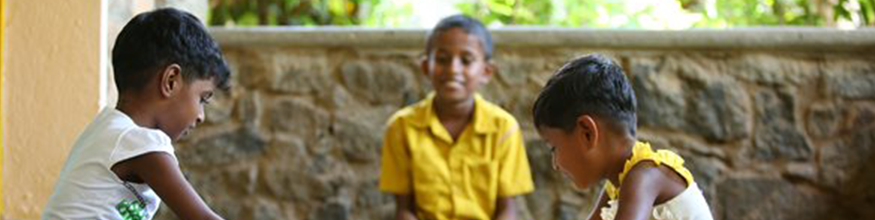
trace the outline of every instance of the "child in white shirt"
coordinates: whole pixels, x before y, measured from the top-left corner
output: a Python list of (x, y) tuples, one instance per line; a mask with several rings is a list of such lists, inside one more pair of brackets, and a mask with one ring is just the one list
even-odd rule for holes
[(230, 73), (217, 44), (206, 31), (200, 21), (189, 13), (170, 8), (165, 8), (137, 15), (123, 29), (118, 37), (113, 50), (113, 66), (119, 97), (118, 107), (104, 109), (79, 137), (71, 151), (55, 186), (54, 192), (44, 210), (42, 219), (151, 219), (155, 214), (162, 200), (182, 219), (220, 219), (197, 194), (181, 173), (172, 143), (205, 119), (203, 108), (217, 88), (227, 90)]

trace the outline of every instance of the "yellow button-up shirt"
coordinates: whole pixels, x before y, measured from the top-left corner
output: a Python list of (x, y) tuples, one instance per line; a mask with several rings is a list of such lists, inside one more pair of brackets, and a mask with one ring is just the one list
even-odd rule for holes
[(455, 142), (433, 111), (433, 95), (418, 103), (404, 108), (393, 115), (389, 121), (383, 144), (380, 189), (385, 192), (403, 195), (413, 194), (416, 204), (416, 214), (421, 219), (443, 220), (458, 219), (473, 219), (484, 220), (491, 219), (494, 215), (497, 198), (514, 196), (531, 192), (534, 188), (521, 132), (518, 124), (514, 117), (499, 107), (486, 101), (476, 94), (473, 118)]

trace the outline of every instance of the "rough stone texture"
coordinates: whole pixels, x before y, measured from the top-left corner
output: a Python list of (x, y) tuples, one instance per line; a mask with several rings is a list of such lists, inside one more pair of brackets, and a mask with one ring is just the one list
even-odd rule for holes
[(756, 53), (750, 53), (733, 57), (727, 61), (728, 68), (737, 70), (742, 69), (747, 71), (728, 71), (725, 73), (741, 80), (761, 85), (800, 85), (814, 81), (819, 74), (818, 62), (812, 62), (811, 57), (803, 57), (771, 56), (766, 54)]
[(285, 54), (280, 52), (276, 52), (271, 55), (273, 62), (273, 74), (268, 80), (271, 85), (270, 89), (279, 92), (294, 94), (309, 95), (316, 95), (320, 93), (322, 88), (331, 88), (333, 82), (328, 73), (327, 61), (325, 56), (306, 54)]
[(415, 76), (413, 70), (403, 65), (396, 62), (386, 61), (370, 62), (353, 60), (341, 64), (340, 69), (340, 75), (341, 81), (351, 93), (358, 95), (368, 103), (400, 105), (404, 103), (404, 98), (413, 95), (412, 86), (412, 78)]
[(871, 60), (870, 63), (849, 61), (841, 64), (843, 65), (835, 64), (829, 66), (835, 68), (826, 69), (826, 81), (827, 87), (832, 95), (838, 96), (843, 98), (856, 99), (870, 99), (875, 98), (875, 75), (871, 74), (875, 71), (875, 67), (871, 67)]
[(749, 121), (747, 117), (747, 94), (739, 86), (730, 80), (715, 80), (696, 83), (691, 83), (690, 89), (691, 95), (686, 99), (691, 101), (687, 114), (687, 120), (690, 126), (686, 131), (697, 133), (710, 140), (724, 142), (736, 140), (749, 136), (748, 126)]
[(875, 177), (873, 174), (873, 167), (875, 167), (875, 129), (871, 127), (859, 130), (849, 135), (848, 138), (834, 142), (832, 145), (823, 147), (821, 154), (821, 180), (819, 183), (836, 190), (844, 197), (856, 201), (864, 202), (871, 205), (875, 205), (875, 191), (871, 187)]
[(807, 139), (800, 129), (797, 128), (796, 123), (795, 108), (796, 96), (791, 93), (786, 91), (776, 92), (765, 90), (756, 93), (754, 99), (756, 103), (756, 124), (754, 142), (755, 149), (752, 154), (754, 158), (766, 160), (784, 159), (791, 160), (809, 160), (813, 154), (812, 146), (808, 143)]
[(809, 107), (808, 114), (808, 131), (811, 136), (817, 138), (824, 138), (832, 136), (836, 134), (840, 128), (843, 117), (846, 112), (839, 108), (838, 106), (831, 103), (818, 103)]
[(684, 96), (683, 83), (681, 79), (675, 74), (671, 73), (664, 73), (656, 72), (661, 65), (650, 59), (634, 59), (632, 66), (627, 72), (632, 75), (631, 82), (636, 93), (636, 97), (638, 101), (638, 107), (639, 123), (643, 125), (649, 125), (673, 129), (682, 129), (687, 123), (684, 117), (687, 103)]
[[(639, 48), (597, 50), (577, 47), (541, 47), (531, 46), (499, 47), (494, 58), (499, 71), (481, 93), (519, 119), (526, 138), (526, 147), (537, 189), (534, 193), (517, 198), (522, 219), (585, 219), (601, 189), (574, 190), (571, 183), (552, 168), (550, 153), (531, 125), (530, 106), (547, 78), (568, 59), (595, 51), (613, 56), (626, 70), (639, 100), (639, 138), (652, 142), (655, 147), (679, 151), (705, 193), (717, 220), (753, 219), (874, 219), (875, 179), (875, 57), (872, 53), (736, 49), (728, 50), (698, 50), (689, 48), (658, 50)], [(232, 91), (218, 95), (207, 111), (207, 121), (177, 146), (177, 152), (185, 175), (212, 208), (228, 219), (391, 219), (394, 211), (393, 197), (377, 190), (382, 134), (386, 121), (395, 110), (422, 99), (431, 90), (428, 81), (419, 71), (420, 47), (396, 46), (389, 39), (378, 47), (327, 46), (302, 47), (277, 45), (266, 46), (239, 44), (222, 45), (234, 74)], [(156, 219), (174, 219), (172, 212), (164, 208)]]
[(226, 133), (218, 134), (212, 137), (202, 139), (192, 144), (185, 149), (177, 153), (178, 157), (187, 164), (194, 165), (203, 166), (224, 165), (257, 158), (264, 151), (265, 145), (264, 139), (254, 130), (242, 128), (235, 131)]
[(684, 63), (683, 58), (668, 56), (657, 61), (653, 59), (634, 59), (629, 71), (632, 78), (632, 83), (639, 101), (639, 117), (642, 125), (649, 125), (695, 133), (707, 139), (720, 142), (732, 141), (747, 137), (750, 133), (749, 128), (748, 98), (745, 91), (734, 79), (718, 74), (709, 74), (717, 71), (712, 69), (720, 63)]
[(732, 178), (718, 184), (717, 192), (718, 200), (722, 208), (715, 214), (718, 219), (757, 220), (786, 219), (804, 220), (809, 219), (842, 219), (844, 214), (835, 203), (835, 199), (821, 193), (813, 192), (780, 179), (758, 178)]

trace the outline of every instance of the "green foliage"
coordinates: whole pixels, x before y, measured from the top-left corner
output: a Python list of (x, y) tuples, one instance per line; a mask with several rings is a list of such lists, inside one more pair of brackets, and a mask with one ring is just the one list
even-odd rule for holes
[[(875, 0), (838, 0), (838, 4), (834, 5), (835, 16), (834, 19), (841, 19), (841, 18), (854, 21), (858, 20), (862, 23), (866, 25), (871, 26), (875, 25)], [(859, 9), (856, 11), (851, 9)], [(856, 8), (853, 7), (856, 3)]]
[(708, 16), (703, 22), (703, 27), (711, 23), (724, 23), (733, 26), (823, 26), (826, 21), (826, 17), (819, 14), (810, 1), (804, 0), (768, 0), (764, 1), (760, 0), (717, 0), (717, 13), (713, 16)]
[(550, 21), (553, 9), (550, 1), (538, 0), (485, 0), (481, 1), (471, 1), (458, 3), (456, 6), (462, 13), (479, 18), (483, 22), (488, 24), (497, 22), (510, 25), (545, 25), (544, 21)]
[[(491, 26), (521, 25), (540, 26), (653, 29), (723, 28), (730, 27), (781, 26), (849, 26), (858, 27), (875, 25), (875, 0), (837, 0), (833, 2), (822, 0), (432, 0), (444, 4), (450, 4), (459, 12), (476, 18)], [(212, 0), (209, 24), (214, 25), (247, 26), (276, 26), (280, 25), (313, 26), (329, 25), (391, 27), (410, 26), (410, 20), (422, 18), (415, 7), (422, 7), (423, 0)]]
[(413, 16), (413, 4), (409, 2), (398, 4), (388, 4), (385, 2), (382, 3), (378, 0), (372, 0), (372, 4), (369, 4), (370, 10), (363, 19), (360, 25), (374, 27), (395, 27), (402, 26), (409, 18)]
[(348, 26), (361, 24), (361, 7), (379, 3), (380, 0), (220, 0), (211, 2), (209, 25), (260, 26), (294, 25), (301, 26), (332, 25), (341, 25)]

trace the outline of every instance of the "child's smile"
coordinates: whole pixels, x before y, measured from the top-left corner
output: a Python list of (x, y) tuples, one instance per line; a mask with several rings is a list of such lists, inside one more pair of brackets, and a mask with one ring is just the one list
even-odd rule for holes
[(465, 89), (465, 81), (462, 79), (447, 79), (442, 81), (440, 89), (444, 90), (448, 92), (463, 92)]

